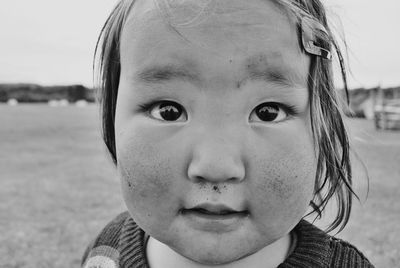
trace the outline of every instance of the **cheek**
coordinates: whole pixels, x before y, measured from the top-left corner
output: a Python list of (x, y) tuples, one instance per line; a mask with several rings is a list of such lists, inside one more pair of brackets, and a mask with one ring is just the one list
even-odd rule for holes
[(315, 165), (314, 158), (309, 156), (305, 151), (298, 151), (300, 152), (284, 153), (281, 154), (275, 153), (274, 160), (269, 162), (269, 165), (265, 165), (262, 167), (268, 167), (261, 170), (264, 175), (264, 178), (270, 178), (263, 182), (264, 188), (269, 192), (274, 195), (275, 198), (279, 200), (285, 200), (292, 201), (305, 195), (310, 195), (313, 189), (315, 171), (314, 173)]
[(169, 158), (161, 153), (158, 147), (151, 143), (146, 139), (136, 135), (128, 137), (120, 137), (117, 147), (118, 170), (120, 174), (121, 184), (123, 194), (125, 202), (130, 213), (138, 224), (144, 229), (153, 229), (156, 222), (153, 220), (162, 218), (168, 220), (168, 215), (171, 215), (171, 210), (175, 209), (176, 205), (176, 200), (172, 197), (177, 196), (173, 192), (176, 187), (174, 187), (173, 175), (174, 171)]
[[(255, 178), (252, 183), (252, 196), (257, 197), (256, 208), (263, 222), (270, 224), (278, 228), (282, 228), (282, 226), (290, 226), (296, 223), (305, 213), (312, 197), (314, 187), (316, 163), (312, 141), (307, 138), (302, 139), (301, 137), (293, 138), (282, 133), (279, 138), (271, 143), (270, 139), (268, 149), (269, 150), (259, 151), (253, 166), (254, 172), (251, 177)], [(271, 219), (275, 220), (271, 224)]]

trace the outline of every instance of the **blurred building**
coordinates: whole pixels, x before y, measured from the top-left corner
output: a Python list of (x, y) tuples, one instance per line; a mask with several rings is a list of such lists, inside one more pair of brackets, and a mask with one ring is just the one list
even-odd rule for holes
[[(389, 101), (396, 99), (400, 100), (400, 87), (386, 88), (376, 87), (368, 89), (361, 88), (349, 90), (350, 106), (350, 110), (348, 113), (349, 116), (358, 117), (364, 117), (368, 119), (374, 119), (374, 108), (378, 105), (385, 105)], [(341, 90), (341, 94), (345, 99), (345, 92)]]

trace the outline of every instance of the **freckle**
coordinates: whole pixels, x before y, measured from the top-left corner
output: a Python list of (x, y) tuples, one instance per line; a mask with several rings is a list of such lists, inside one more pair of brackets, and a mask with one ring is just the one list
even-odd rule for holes
[(231, 58), (229, 61), (231, 64), (233, 62)]

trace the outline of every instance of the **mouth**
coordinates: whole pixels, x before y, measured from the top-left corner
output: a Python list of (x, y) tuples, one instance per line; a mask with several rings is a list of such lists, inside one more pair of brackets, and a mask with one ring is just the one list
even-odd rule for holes
[(203, 218), (214, 219), (216, 220), (221, 219), (221, 220), (226, 219), (237, 217), (246, 217), (250, 214), (248, 210), (237, 210), (224, 205), (201, 204), (201, 205), (196, 206), (191, 208), (185, 208), (180, 211), (182, 215), (189, 215), (201, 217)]
[(225, 205), (219, 204), (213, 204), (205, 203), (196, 206), (187, 208), (183, 208), (179, 211), (184, 220), (193, 228), (202, 231), (214, 233), (224, 233), (233, 231), (239, 229), (242, 225), (246, 223), (250, 215), (249, 210), (241, 209), (235, 209), (231, 207)]

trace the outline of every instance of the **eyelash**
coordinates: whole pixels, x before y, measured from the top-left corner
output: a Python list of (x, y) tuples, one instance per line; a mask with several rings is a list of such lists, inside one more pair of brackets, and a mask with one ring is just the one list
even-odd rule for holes
[[(262, 105), (275, 105), (279, 107), (287, 114), (289, 118), (295, 116), (299, 114), (298, 108), (294, 105), (288, 105), (276, 102), (265, 102), (258, 105), (253, 109), (251, 113), (258, 107)], [(173, 101), (165, 100), (161, 100), (159, 101), (152, 101), (147, 103), (139, 104), (139, 107), (138, 112), (143, 113), (150, 114), (151, 110), (154, 106), (159, 105), (163, 103), (168, 102), (174, 103), (180, 106), (185, 110), (181, 105)], [(281, 120), (283, 121), (287, 120), (286, 118), (285, 120)], [(282, 121), (277, 121), (280, 122)]]
[[(282, 108), (287, 114), (291, 116), (295, 116), (299, 114), (298, 108), (294, 105), (288, 105), (276, 102), (265, 102), (261, 104), (263, 104), (276, 105)], [(255, 106), (258, 107), (259, 105)]]
[(144, 104), (139, 104), (139, 107), (138, 112), (141, 113), (149, 113), (150, 109), (155, 105), (159, 103), (161, 103), (164, 101), (152, 101), (154, 102), (142, 103)]
[(187, 120), (187, 114), (183, 106), (178, 103), (174, 101), (168, 100), (161, 100), (159, 101), (152, 101), (147, 103), (141, 104), (139, 106), (138, 112), (147, 114), (149, 116), (155, 119), (165, 122), (178, 122), (175, 120), (171, 120), (171, 121), (159, 119), (152, 116), (152, 109), (157, 106), (159, 106), (163, 104), (168, 105), (175, 107), (179, 107), (180, 111), (181, 109), (182, 114), (184, 114)]

